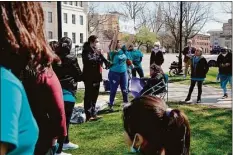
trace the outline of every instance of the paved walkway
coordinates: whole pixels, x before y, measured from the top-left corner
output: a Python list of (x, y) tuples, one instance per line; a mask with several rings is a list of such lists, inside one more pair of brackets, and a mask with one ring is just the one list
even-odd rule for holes
[[(231, 108), (232, 106), (232, 101), (231, 94), (232, 94), (230, 90), (229, 91), (229, 98), (227, 99), (221, 99), (221, 98), (223, 94), (221, 89), (216, 88), (209, 86), (203, 86), (202, 101), (203, 102), (199, 104), (206, 105), (208, 105), (212, 107), (221, 108)], [(171, 102), (173, 101), (178, 102), (183, 101), (186, 97), (188, 93), (189, 87), (188, 85), (184, 85), (172, 83), (169, 83), (168, 86), (168, 101)], [(97, 102), (97, 106), (101, 109), (105, 108), (107, 105), (106, 103), (109, 99), (109, 95), (99, 95), (98, 101)], [(193, 103), (196, 103), (197, 93), (197, 89), (195, 86), (194, 92), (193, 90), (192, 97)], [(79, 83), (78, 89), (84, 89), (84, 87), (83, 83)], [(103, 84), (101, 82), (100, 92), (104, 92)], [(165, 100), (167, 100), (167, 98), (165, 95)], [(118, 91), (120, 91), (119, 88)]]

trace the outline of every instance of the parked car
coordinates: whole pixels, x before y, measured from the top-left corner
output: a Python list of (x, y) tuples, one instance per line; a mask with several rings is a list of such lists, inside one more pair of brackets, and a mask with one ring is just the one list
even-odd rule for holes
[(204, 58), (206, 58), (207, 62), (210, 68), (211, 67), (217, 67), (217, 62), (218, 54), (214, 54), (216, 55), (203, 55)]

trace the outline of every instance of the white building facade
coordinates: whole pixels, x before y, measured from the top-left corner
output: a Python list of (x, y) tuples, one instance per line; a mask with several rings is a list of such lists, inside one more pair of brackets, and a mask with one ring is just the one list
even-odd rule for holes
[[(75, 45), (83, 46), (83, 44), (87, 39), (88, 34), (87, 27), (87, 14), (88, 2), (83, 2), (79, 1), (71, 2), (65, 1), (67, 2), (61, 2), (62, 4), (62, 37), (68, 37), (72, 39), (74, 49)], [(57, 40), (58, 38), (58, 32), (57, 11), (57, 2), (42, 2), (42, 6), (44, 11), (45, 19), (45, 33), (47, 37), (48, 40)]]

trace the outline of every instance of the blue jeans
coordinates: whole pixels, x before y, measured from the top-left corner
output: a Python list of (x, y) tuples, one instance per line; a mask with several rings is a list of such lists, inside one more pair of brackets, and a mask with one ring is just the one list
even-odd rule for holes
[(224, 95), (227, 94), (227, 87), (228, 81), (231, 86), (231, 90), (232, 88), (232, 76), (230, 75), (219, 75), (220, 79), (220, 85), (223, 90)]
[(110, 70), (108, 76), (110, 83), (110, 99), (109, 104), (111, 107), (114, 103), (114, 101), (116, 94), (119, 84), (120, 84), (121, 91), (123, 96), (123, 102), (126, 103), (128, 102), (128, 75), (127, 71), (122, 73), (115, 72), (111, 71)]

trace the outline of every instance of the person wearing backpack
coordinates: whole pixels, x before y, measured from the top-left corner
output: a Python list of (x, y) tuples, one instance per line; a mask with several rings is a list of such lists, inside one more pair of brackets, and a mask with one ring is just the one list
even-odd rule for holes
[(124, 106), (127, 102), (128, 104), (128, 76), (127, 67), (133, 64), (132, 63), (130, 60), (130, 56), (125, 46), (124, 45), (122, 49), (119, 39), (118, 41), (117, 39), (118, 34), (116, 30), (114, 36), (113, 41), (111, 47), (111, 51), (109, 54), (111, 65), (110, 70), (108, 76), (110, 83), (110, 92), (109, 107), (109, 111), (112, 112), (116, 93), (119, 85), (120, 85), (123, 98)]
[(70, 53), (72, 46), (72, 41), (69, 37), (64, 37), (59, 40), (59, 44), (57, 48), (58, 49), (55, 49), (56, 53), (59, 57), (61, 61), (61, 63), (53, 64), (53, 68), (55, 72), (57, 75), (62, 87), (63, 97), (65, 108), (66, 120), (67, 136), (63, 137), (59, 137), (58, 140), (59, 148), (58, 146), (57, 154), (63, 154), (62, 151), (63, 150), (73, 149), (77, 149), (79, 146), (70, 142), (69, 139), (69, 129), (70, 121), (75, 103), (76, 101), (76, 94), (78, 82), (82, 81), (82, 72), (78, 63), (77, 58), (76, 56)]

